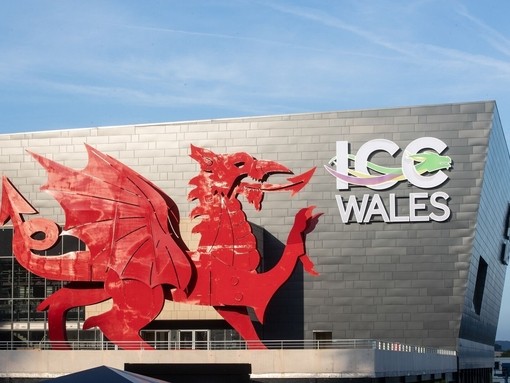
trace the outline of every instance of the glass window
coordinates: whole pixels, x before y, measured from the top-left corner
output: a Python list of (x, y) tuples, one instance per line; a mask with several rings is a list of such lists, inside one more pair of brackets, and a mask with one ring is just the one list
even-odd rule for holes
[(207, 350), (209, 345), (209, 331), (207, 330), (197, 330), (194, 332), (195, 338), (194, 340), (195, 344), (195, 349), (203, 350)]
[(179, 349), (196, 349), (207, 350), (209, 347), (209, 330), (179, 330)]
[(13, 289), (13, 298), (29, 298), (29, 272), (16, 262), (14, 262), (13, 269), (12, 279)]
[(85, 311), (83, 307), (77, 307), (68, 311), (67, 316), (67, 321), (71, 321), (84, 320), (84, 311)]
[(31, 297), (34, 298), (45, 298), (46, 296), (46, 280), (38, 276), (32, 274), (31, 277)]
[(0, 258), (0, 298), (12, 298), (12, 265), (13, 261), (12, 257), (7, 258)]
[(28, 299), (13, 299), (12, 301), (13, 303), (12, 308), (13, 316), (13, 320), (16, 322), (24, 322), (28, 321), (29, 318), (28, 313), (29, 307), (29, 303)]
[(44, 321), (46, 318), (45, 312), (37, 311), (37, 307), (42, 301), (42, 299), (30, 299), (29, 302), (29, 319), (32, 321)]
[(0, 299), (0, 322), (9, 322), (12, 320), (11, 316), (12, 300), (6, 299)]
[(193, 332), (190, 330), (182, 330), (180, 331), (179, 332), (179, 349), (192, 349), (193, 343)]
[(12, 256), (12, 229), (10, 228), (4, 228), (0, 229), (0, 256)]
[(13, 340), (15, 343), (14, 348), (16, 348), (16, 343), (21, 348), (26, 348), (26, 343), (28, 343), (29, 339), (29, 335), (28, 331), (24, 330), (17, 330), (13, 332)]
[(481, 311), (482, 304), (485, 286), (486, 277), (487, 273), (488, 265), (486, 261), (480, 256), (478, 267), (476, 280), (474, 293), (473, 300), (474, 309), (477, 315), (480, 315)]

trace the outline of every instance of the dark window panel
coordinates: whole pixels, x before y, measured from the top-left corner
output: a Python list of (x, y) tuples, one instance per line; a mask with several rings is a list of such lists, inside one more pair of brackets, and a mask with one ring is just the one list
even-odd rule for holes
[(9, 228), (5, 229), (0, 229), (0, 256), (11, 256), (12, 254), (12, 228)]
[(12, 262), (13, 262), (12, 258), (0, 258), (0, 298), (12, 298)]

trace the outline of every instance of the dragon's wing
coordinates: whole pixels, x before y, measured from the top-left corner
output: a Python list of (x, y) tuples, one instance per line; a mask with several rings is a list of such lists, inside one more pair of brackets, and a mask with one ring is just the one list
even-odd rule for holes
[(187, 254), (187, 248), (180, 236), (179, 227), (179, 212), (175, 202), (156, 186), (136, 172), (120, 162), (87, 145), (89, 161), (86, 167), (82, 170), (71, 169), (39, 155), (31, 153), (48, 172), (48, 181), (41, 189), (50, 192), (63, 208), (66, 217), (65, 230), (85, 242), (91, 253), (92, 259), (107, 259), (107, 267), (112, 269), (123, 279), (135, 279), (143, 282), (152, 287), (161, 284), (169, 284), (184, 290), (191, 279), (192, 269), (191, 262)]

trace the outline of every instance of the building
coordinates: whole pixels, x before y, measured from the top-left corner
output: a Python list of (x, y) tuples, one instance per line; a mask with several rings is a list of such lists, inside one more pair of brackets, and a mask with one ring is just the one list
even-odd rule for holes
[(501, 356), (496, 353), (495, 360), (495, 365), (494, 369), (493, 382), (496, 383), (504, 383), (508, 380), (510, 372), (509, 370), (510, 364), (510, 358)]
[[(266, 343), (327, 345), (326, 354), (337, 361), (343, 358), (335, 347), (345, 341), (366, 340), (378, 350), (400, 352), (406, 347), (432, 348), (448, 354), (445, 368), (435, 359), (435, 370), (420, 366), (417, 370), (379, 366), (375, 355), (360, 354), (352, 360), (374, 362), (369, 369), (361, 362), (343, 372), (345, 363), (328, 363), (335, 370), (315, 371), (317, 377), (373, 379), (420, 375), (422, 380), (447, 379), (469, 382), (492, 377), (495, 338), (508, 257), (510, 182), (508, 150), (495, 101), (457, 104), (185, 122), (0, 135), (0, 169), (42, 216), (63, 224), (64, 212), (51, 196), (38, 190), (46, 181), (46, 172), (25, 150), (29, 150), (76, 169), (86, 167), (87, 155), (84, 143), (127, 164), (169, 194), (180, 209), (182, 234), (191, 249), (199, 240), (190, 231), (195, 222), (187, 218), (196, 204), (187, 200), (189, 182), (200, 170), (190, 155), (191, 144), (220, 153), (246, 152), (257, 158), (277, 161), (298, 174), (317, 167), (306, 187), (290, 199), (288, 193), (266, 193), (260, 212), (240, 198), (258, 241), (258, 248), (263, 257), (260, 272), (271, 269), (278, 261), (297, 210), (310, 205), (323, 214), (315, 230), (306, 237), (307, 252), (320, 276), (309, 276), (300, 263), (287, 283), (275, 294), (266, 311), (266, 323), (256, 329)], [(49, 281), (27, 272), (12, 256), (12, 228), (5, 226), (0, 236), (0, 339), (6, 349), (47, 344), (46, 312), (36, 312), (39, 302), (62, 286), (62, 282)], [(212, 308), (168, 302), (160, 316), (142, 331), (143, 339), (159, 348), (211, 349), (215, 344), (241, 341), (240, 336)], [(68, 315), (67, 330), (69, 339), (78, 342), (104, 342), (99, 330), (82, 330), (84, 320), (104, 310), (108, 302), (73, 310)], [(283, 375), (278, 371), (251, 372), (260, 379), (314, 377), (314, 371), (303, 372), (296, 361)], [(12, 362), (14, 353), (30, 351), (9, 350), (1, 360), (10, 361), (10, 367), (2, 366), (3, 377), (38, 377), (36, 370), (25, 374)], [(85, 243), (67, 236), (46, 254), (58, 254), (85, 247)], [(134, 361), (117, 350), (118, 363), (140, 363), (153, 358), (149, 351)], [(85, 351), (67, 351), (59, 357), (75, 359)], [(254, 350), (255, 360), (265, 359), (270, 351)], [(284, 358), (299, 350), (282, 350), (278, 357)], [(45, 351), (50, 360), (63, 351)], [(40, 376), (50, 376), (53, 372), (45, 369)], [(208, 362), (221, 360), (208, 354)], [(245, 352), (242, 362), (252, 362)], [(88, 367), (81, 356), (79, 366)]]

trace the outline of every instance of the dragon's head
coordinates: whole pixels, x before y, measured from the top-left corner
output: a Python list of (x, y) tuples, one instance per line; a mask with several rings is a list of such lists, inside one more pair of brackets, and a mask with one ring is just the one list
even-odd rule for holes
[(416, 162), (418, 162), (417, 169), (422, 172), (433, 172), (439, 170), (447, 170), (451, 168), (452, 161), (450, 157), (441, 155), (436, 152), (426, 151), (408, 156)]
[[(197, 184), (198, 187), (206, 187), (211, 194), (220, 194), (228, 198), (242, 194), (246, 197), (248, 201), (254, 205), (258, 211), (261, 207), (262, 200), (265, 192), (270, 191), (282, 191), (287, 190), (294, 194), (300, 190), (307, 184), (315, 169), (314, 168), (298, 176), (288, 178), (289, 183), (283, 184), (270, 184), (266, 183), (267, 179), (274, 174), (294, 174), (291, 170), (284, 166), (274, 161), (264, 160), (259, 160), (244, 152), (240, 152), (231, 154), (217, 154), (209, 150), (191, 145), (191, 158), (198, 162), (200, 166), (202, 174), (206, 174), (207, 184)], [(243, 181), (246, 178), (250, 178), (251, 182)]]

